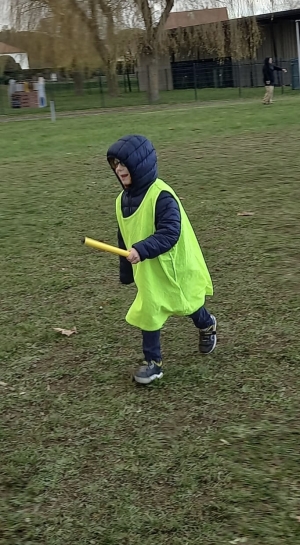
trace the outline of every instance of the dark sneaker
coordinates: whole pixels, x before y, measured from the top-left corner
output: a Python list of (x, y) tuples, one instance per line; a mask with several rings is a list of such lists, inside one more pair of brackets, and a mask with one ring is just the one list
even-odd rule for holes
[(207, 355), (211, 353), (212, 353), (216, 346), (217, 342), (217, 337), (216, 333), (217, 323), (215, 316), (211, 315), (212, 321), (213, 319), (213, 324), (207, 328), (203, 330), (199, 330), (199, 350), (202, 355)]
[(157, 379), (161, 379), (163, 376), (162, 367), (162, 363), (159, 364), (155, 362), (148, 362), (150, 363), (145, 362), (145, 365), (141, 366), (134, 374), (134, 380), (140, 384), (147, 385)]

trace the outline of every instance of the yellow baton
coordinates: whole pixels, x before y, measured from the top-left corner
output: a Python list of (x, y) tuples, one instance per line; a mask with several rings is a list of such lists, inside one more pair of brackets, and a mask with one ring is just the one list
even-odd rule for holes
[(127, 257), (129, 257), (128, 256), (130, 252), (114, 246), (109, 245), (99, 241), (86, 237), (81, 241), (85, 244), (90, 247), (97, 249), (101, 251), (112, 253), (120, 256)]

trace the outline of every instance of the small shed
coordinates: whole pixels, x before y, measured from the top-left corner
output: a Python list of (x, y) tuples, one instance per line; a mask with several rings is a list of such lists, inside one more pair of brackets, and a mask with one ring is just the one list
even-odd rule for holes
[(28, 56), (26, 52), (22, 52), (20, 49), (4, 43), (0, 41), (0, 57), (7, 56), (13, 57), (14, 61), (20, 65), (22, 70), (27, 70), (29, 69), (29, 65)]

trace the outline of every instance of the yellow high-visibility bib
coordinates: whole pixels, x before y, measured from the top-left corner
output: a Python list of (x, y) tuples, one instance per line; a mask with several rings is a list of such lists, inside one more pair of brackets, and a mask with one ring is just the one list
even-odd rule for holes
[(213, 285), (202, 253), (193, 229), (179, 199), (171, 187), (158, 178), (150, 187), (136, 212), (125, 219), (122, 215), (121, 205), (122, 193), (118, 197), (116, 203), (116, 214), (121, 233), (128, 250), (135, 244), (143, 240), (155, 233), (155, 211), (157, 199), (162, 191), (166, 191), (173, 195), (179, 206), (181, 217), (181, 232), (178, 242), (170, 251), (153, 259), (148, 259), (133, 266), (134, 281), (137, 287), (137, 295), (125, 318), (129, 324), (146, 331), (154, 331), (161, 328), (170, 315), (187, 316), (198, 310), (205, 303), (205, 295), (213, 295)]

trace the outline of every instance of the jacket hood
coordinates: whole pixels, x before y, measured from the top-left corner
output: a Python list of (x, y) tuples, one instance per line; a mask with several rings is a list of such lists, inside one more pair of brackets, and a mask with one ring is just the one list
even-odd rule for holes
[(128, 135), (123, 137), (116, 142), (108, 149), (107, 158), (110, 165), (112, 167), (111, 159), (116, 159), (125, 165), (129, 172), (131, 177), (132, 183), (128, 190), (132, 194), (137, 194), (147, 190), (154, 182), (158, 178), (157, 157), (156, 152), (152, 143), (145, 137), (141, 135)]

